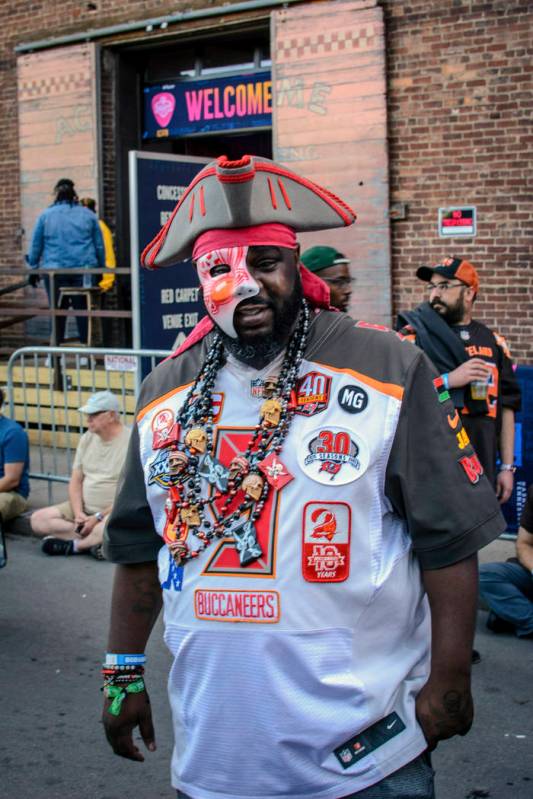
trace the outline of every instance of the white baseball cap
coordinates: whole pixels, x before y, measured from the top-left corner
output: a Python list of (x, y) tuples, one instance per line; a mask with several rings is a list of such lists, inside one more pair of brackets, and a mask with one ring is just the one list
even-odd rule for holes
[(120, 403), (116, 396), (111, 391), (103, 391), (101, 392), (97, 392), (91, 395), (88, 400), (87, 403), (79, 408), (79, 412), (86, 414), (93, 414), (105, 411), (111, 411), (120, 412)]

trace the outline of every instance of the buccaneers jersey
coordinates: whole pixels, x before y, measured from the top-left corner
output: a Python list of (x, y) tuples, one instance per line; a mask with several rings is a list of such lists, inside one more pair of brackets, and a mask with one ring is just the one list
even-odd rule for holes
[[(413, 759), (427, 747), (415, 715), (415, 699), (429, 675), (430, 618), (419, 570), (444, 567), (469, 556), (505, 529), (498, 505), (449, 398), (433, 382), (436, 375), (424, 353), (391, 333), (357, 326), (347, 315), (322, 312), (314, 316), (296, 390), (296, 411), (281, 453), (267, 459), (273, 486), (256, 529), (261, 556), (242, 567), (232, 536), (217, 540), (186, 566), (176, 566), (161, 538), (165, 523), (165, 503), (171, 482), (167, 449), (159, 445), (184, 400), (210, 345), (210, 336), (156, 368), (143, 385), (133, 437), (107, 533), (106, 552), (117, 563), (157, 560), (164, 599), (165, 639), (174, 659), (168, 681), (175, 736), (172, 770), (173, 786), (199, 799), (337, 799), (375, 784)], [(230, 359), (219, 372), (213, 394), (215, 431), (212, 459), (200, 467), (203, 474), (244, 452), (259, 418), (261, 382), (270, 379), (272, 365), (259, 372)]]

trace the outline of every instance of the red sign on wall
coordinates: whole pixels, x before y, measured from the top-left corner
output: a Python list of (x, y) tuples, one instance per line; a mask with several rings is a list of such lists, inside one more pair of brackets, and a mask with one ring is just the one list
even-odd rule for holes
[(476, 207), (451, 207), (449, 208), (440, 208), (438, 225), (439, 231), (439, 236), (443, 238), (458, 237), (472, 237), (476, 235)]

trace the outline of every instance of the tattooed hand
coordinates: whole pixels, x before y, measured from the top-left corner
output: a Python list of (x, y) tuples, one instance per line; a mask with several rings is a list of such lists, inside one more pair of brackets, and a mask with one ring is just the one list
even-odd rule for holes
[(447, 679), (431, 677), (418, 696), (416, 702), (417, 717), (428, 743), (428, 747), (430, 751), (434, 749), (439, 741), (449, 738), (457, 734), (464, 735), (470, 730), (473, 719), (473, 703), (470, 688), (470, 679), (463, 675)]

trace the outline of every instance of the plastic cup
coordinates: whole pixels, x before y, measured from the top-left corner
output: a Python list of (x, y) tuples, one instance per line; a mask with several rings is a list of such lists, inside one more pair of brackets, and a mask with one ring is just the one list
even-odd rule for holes
[(488, 393), (488, 380), (484, 381), (474, 381), (470, 384), (471, 390), (471, 396), (473, 400), (486, 400)]

